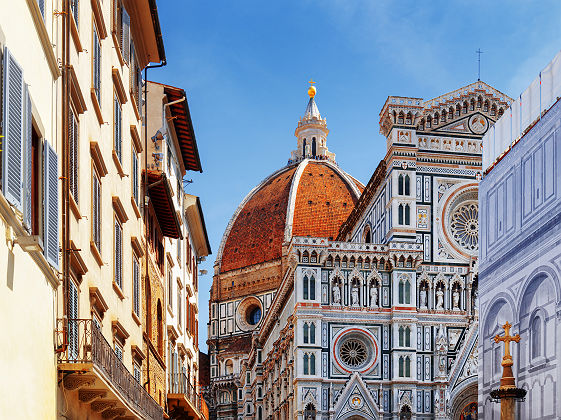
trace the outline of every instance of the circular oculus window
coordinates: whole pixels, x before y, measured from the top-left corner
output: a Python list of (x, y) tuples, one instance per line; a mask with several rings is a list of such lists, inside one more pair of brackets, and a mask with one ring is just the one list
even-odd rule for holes
[(362, 330), (352, 329), (353, 330), (343, 332), (340, 336), (335, 339), (334, 348), (335, 357), (336, 361), (341, 368), (347, 372), (356, 371), (366, 372), (374, 365), (377, 359), (377, 345), (375, 339)]
[(471, 190), (461, 192), (453, 199), (447, 207), (443, 219), (447, 221), (445, 228), (447, 232), (448, 242), (457, 250), (472, 256), (478, 256), (478, 235), (479, 231), (478, 214), (478, 200), (477, 191)]
[(236, 321), (238, 326), (244, 331), (249, 331), (253, 329), (258, 325), (262, 318), (262, 305), (260, 300), (255, 297), (247, 297), (240, 303), (237, 309), (236, 314)]

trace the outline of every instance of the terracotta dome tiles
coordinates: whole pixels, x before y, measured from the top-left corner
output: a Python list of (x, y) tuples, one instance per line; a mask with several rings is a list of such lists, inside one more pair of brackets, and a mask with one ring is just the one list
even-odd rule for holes
[(292, 236), (310, 236), (336, 238), (341, 225), (347, 218), (358, 199), (355, 186), (361, 191), (365, 188), (358, 181), (351, 177), (346, 178), (340, 170), (325, 162), (310, 160), (288, 168), (266, 180), (246, 202), (234, 221), (225, 241), (220, 266), (222, 273), (281, 258), (292, 182), (298, 168), (303, 169), (296, 189), (292, 227)]
[(281, 254), (289, 195), (292, 179), (297, 167), (295, 166), (268, 180), (246, 203), (234, 222), (225, 244), (221, 264), (221, 272), (228, 271), (280, 258)]
[(324, 237), (334, 239), (337, 235), (340, 226), (346, 219), (352, 210), (358, 198), (345, 179), (333, 168), (325, 164), (310, 162), (303, 171), (297, 190), (292, 231), (292, 236), (307, 236)]

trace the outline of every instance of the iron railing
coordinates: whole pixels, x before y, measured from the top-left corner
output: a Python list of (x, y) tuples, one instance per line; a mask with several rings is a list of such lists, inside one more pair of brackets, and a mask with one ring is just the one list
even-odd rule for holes
[(202, 401), (202, 395), (198, 393), (196, 387), (190, 383), (189, 379), (185, 373), (169, 373), (169, 393), (174, 394), (183, 394), (191, 403), (198, 412), (201, 413)]
[(163, 420), (163, 410), (127, 369), (111, 347), (97, 326), (89, 319), (57, 319), (56, 341), (58, 352), (58, 363), (73, 364), (85, 364), (90, 363), (97, 367), (106, 381), (110, 383), (126, 403), (132, 407), (145, 418), (153, 420)]

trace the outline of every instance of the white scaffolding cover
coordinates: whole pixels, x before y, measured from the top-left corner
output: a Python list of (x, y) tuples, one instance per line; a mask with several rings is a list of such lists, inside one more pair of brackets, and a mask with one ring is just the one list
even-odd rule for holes
[(512, 102), (511, 106), (486, 134), (483, 139), (483, 170), (488, 169), (502, 153), (508, 149), (514, 140), (518, 139), (529, 126), (540, 117), (541, 113), (551, 107), (561, 95), (561, 50), (554, 58), (540, 73), (527, 89)]

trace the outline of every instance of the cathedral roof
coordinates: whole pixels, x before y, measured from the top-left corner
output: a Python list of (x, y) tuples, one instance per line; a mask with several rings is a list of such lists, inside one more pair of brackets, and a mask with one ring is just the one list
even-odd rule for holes
[(361, 183), (344, 172), (335, 164), (326, 160), (305, 159), (297, 163), (283, 168), (268, 177), (249, 193), (236, 210), (224, 234), (217, 257), (217, 265), (221, 273), (279, 259), (282, 254), (282, 245), (294, 236), (309, 236), (330, 238), (335, 239), (340, 226), (346, 219), (354, 207), (364, 187)]

